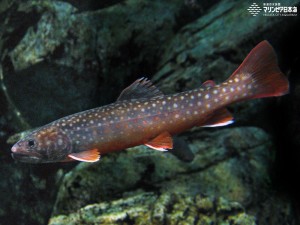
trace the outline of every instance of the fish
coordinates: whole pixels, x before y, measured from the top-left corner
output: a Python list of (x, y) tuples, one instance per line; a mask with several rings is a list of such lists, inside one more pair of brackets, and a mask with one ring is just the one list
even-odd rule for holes
[(148, 78), (140, 78), (122, 91), (116, 102), (100, 107), (73, 114), (56, 120), (33, 131), (13, 145), (11, 149), (12, 157), (16, 160), (27, 163), (41, 163), (77, 161), (88, 162), (97, 162), (102, 155), (140, 145), (145, 145), (152, 149), (160, 151), (173, 150), (173, 136), (195, 127), (215, 127), (228, 125), (234, 122), (233, 116), (225, 107), (231, 104), (257, 98), (273, 97), (285, 95), (289, 92), (289, 81), (279, 68), (275, 51), (268, 41), (264, 40), (251, 50), (242, 63), (227, 80), (217, 85), (211, 80), (204, 82), (199, 88), (169, 95), (164, 95)]

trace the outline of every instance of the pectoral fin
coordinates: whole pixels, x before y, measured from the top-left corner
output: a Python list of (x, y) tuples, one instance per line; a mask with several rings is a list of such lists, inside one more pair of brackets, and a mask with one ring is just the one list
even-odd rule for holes
[(162, 133), (147, 143), (145, 143), (145, 145), (153, 149), (160, 151), (167, 151), (167, 149), (172, 149), (173, 147), (173, 143), (171, 135), (167, 132), (164, 132)]
[(86, 162), (95, 162), (99, 160), (100, 159), (100, 155), (98, 150), (96, 149), (93, 149), (89, 150), (77, 153), (72, 153), (67, 156), (75, 160)]

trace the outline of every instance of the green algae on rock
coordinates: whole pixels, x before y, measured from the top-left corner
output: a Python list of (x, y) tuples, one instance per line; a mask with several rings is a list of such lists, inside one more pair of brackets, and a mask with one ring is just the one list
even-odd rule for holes
[(165, 193), (160, 195), (151, 192), (132, 193), (132, 196), (119, 200), (88, 205), (80, 209), (76, 212), (65, 215), (56, 216), (50, 219), (49, 225), (60, 225), (67, 224), (71, 225), (80, 224), (140, 224), (150, 224), (154, 225), (169, 224), (181, 224), (185, 225), (196, 224), (216, 224), (247, 225), (255, 225), (256, 218), (246, 213), (243, 207), (239, 203), (229, 201), (223, 198), (216, 198), (199, 195), (192, 197), (177, 193)]

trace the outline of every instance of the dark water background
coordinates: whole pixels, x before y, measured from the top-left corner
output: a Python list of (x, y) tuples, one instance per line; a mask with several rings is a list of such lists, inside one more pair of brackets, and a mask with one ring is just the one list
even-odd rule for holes
[[(253, 2), (242, 1), (199, 1), (195, 0), (143, 1), (132, 0), (128, 1), (71, 1), (0, 1), (0, 55), (2, 72), (0, 98), (0, 224), (48, 224), (49, 218), (53, 218), (49, 224), (70, 224), (70, 218), (74, 217), (74, 224), (107, 224), (105, 217), (96, 219), (96, 215), (105, 215), (111, 211), (129, 215), (111, 223), (120, 224), (161, 224), (175, 224), (180, 221), (195, 225), (206, 216), (208, 221), (218, 224), (225, 220), (235, 224), (300, 224), (299, 219), (300, 131), (300, 76), (299, 11), (297, 16), (263, 16), (262, 12), (255, 18), (246, 10)], [(219, 83), (225, 80), (237, 67), (256, 44), (265, 39), (272, 44), (278, 56), (279, 66), (290, 80), (290, 94), (279, 98), (256, 100), (230, 106), (229, 110), (234, 114), (236, 123), (227, 128), (202, 129), (186, 133), (182, 136), (196, 156), (192, 163), (184, 162), (172, 155), (161, 158), (160, 153), (139, 149), (107, 156), (98, 164), (77, 167), (77, 163), (65, 163), (33, 165), (16, 162), (10, 156), (11, 143), (7, 143), (8, 138), (21, 131), (40, 126), (66, 115), (113, 102), (124, 88), (138, 78), (145, 76), (152, 79), (164, 93), (173, 93), (199, 87), (205, 80), (212, 79)], [(83, 209), (82, 218), (78, 219), (76, 212), (84, 206), (101, 203), (104, 209), (86, 217)], [(288, 6), (300, 6), (299, 1), (281, 1), (281, 5)], [(134, 206), (141, 209), (141, 214), (131, 214)], [(204, 206), (204, 200), (197, 203), (199, 198), (212, 203), (212, 207)], [(183, 201), (186, 208), (171, 207)], [(159, 215), (155, 214), (160, 206), (165, 209)], [(104, 204), (118, 205), (118, 210)], [(136, 199), (128, 202), (128, 195)], [(261, 7), (266, 2), (256, 1)], [(61, 221), (58, 215), (67, 215)], [(233, 206), (233, 202), (237, 202), (239, 207)], [(236, 222), (243, 217), (242, 223)], [(193, 199), (192, 204), (187, 198)]]

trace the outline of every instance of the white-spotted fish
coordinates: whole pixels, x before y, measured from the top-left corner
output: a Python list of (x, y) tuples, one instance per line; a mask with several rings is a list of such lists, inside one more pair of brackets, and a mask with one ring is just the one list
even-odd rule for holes
[(272, 47), (267, 41), (263, 41), (253, 49), (234, 73), (223, 83), (215, 85), (213, 81), (207, 81), (198, 89), (170, 95), (165, 95), (148, 80), (143, 78), (136, 81), (124, 90), (116, 102), (105, 106), (81, 112), (61, 118), (34, 131), (18, 142), (12, 148), (12, 156), (17, 160), (30, 163), (63, 162), (73, 160), (92, 162), (98, 161), (101, 155), (139, 145), (145, 145), (156, 150), (164, 151), (173, 147), (172, 135), (178, 134), (195, 126), (223, 126), (233, 122), (233, 118), (225, 107), (233, 103), (251, 99), (285, 95), (289, 89), (289, 84), (287, 79), (278, 67), (275, 53)]

